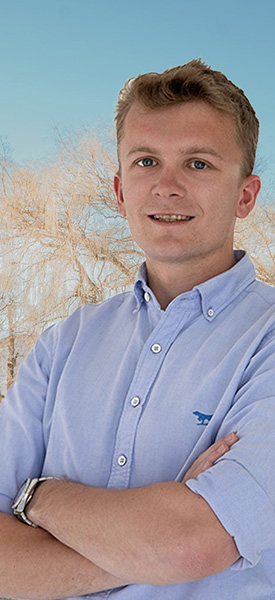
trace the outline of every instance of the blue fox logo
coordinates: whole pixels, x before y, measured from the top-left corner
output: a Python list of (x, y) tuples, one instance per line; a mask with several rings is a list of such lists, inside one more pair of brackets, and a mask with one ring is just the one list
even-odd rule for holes
[(206, 426), (210, 421), (213, 415), (210, 415), (202, 413), (198, 411), (194, 411), (193, 413), (198, 419), (197, 425), (201, 425)]

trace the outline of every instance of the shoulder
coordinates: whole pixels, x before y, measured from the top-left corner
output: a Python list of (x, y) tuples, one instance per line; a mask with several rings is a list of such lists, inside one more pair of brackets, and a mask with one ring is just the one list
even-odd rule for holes
[(91, 335), (92, 333), (109, 327), (111, 322), (123, 322), (132, 317), (136, 304), (133, 292), (125, 292), (110, 298), (102, 302), (94, 304), (85, 304), (74, 311), (71, 315), (54, 325), (45, 330), (40, 337), (40, 341), (47, 340), (55, 347), (60, 341), (69, 347), (79, 335), (86, 336)]
[(126, 292), (96, 304), (87, 304), (78, 308), (69, 316), (55, 324), (51, 325), (40, 334), (33, 348), (20, 366), (19, 373), (27, 378), (39, 373), (47, 380), (53, 371), (58, 375), (62, 370), (72, 352), (81, 353), (85, 347), (96, 350), (103, 337), (110, 339), (118, 335), (127, 323), (131, 322), (134, 317), (133, 312), (136, 306), (136, 302), (132, 292)]
[(86, 304), (76, 309), (72, 315), (63, 320), (60, 324), (60, 328), (66, 329), (75, 326), (77, 326), (93, 324), (99, 320), (99, 319), (114, 318), (122, 312), (126, 314), (128, 313), (132, 313), (135, 307), (135, 300), (132, 292), (125, 292), (98, 303), (94, 304)]
[(247, 311), (246, 318), (253, 321), (254, 325), (258, 324), (258, 329), (263, 331), (264, 335), (271, 332), (275, 333), (275, 287), (258, 280), (255, 280), (246, 290), (246, 302), (243, 304)]
[(275, 310), (275, 287), (271, 285), (257, 279), (253, 282), (253, 283), (248, 289), (248, 293), (252, 293), (257, 294), (258, 298), (259, 303), (261, 301)]

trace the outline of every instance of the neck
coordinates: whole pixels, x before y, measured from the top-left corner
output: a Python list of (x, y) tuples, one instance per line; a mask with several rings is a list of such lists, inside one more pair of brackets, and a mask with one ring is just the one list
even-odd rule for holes
[(200, 265), (186, 265), (179, 264), (174, 265), (162, 263), (153, 265), (151, 260), (146, 260), (147, 273), (148, 277), (148, 284), (159, 302), (162, 309), (165, 310), (172, 300), (181, 294), (185, 293), (192, 290), (196, 286), (215, 277), (231, 268), (236, 262), (232, 251), (232, 255), (221, 265), (206, 265), (206, 261), (202, 260)]

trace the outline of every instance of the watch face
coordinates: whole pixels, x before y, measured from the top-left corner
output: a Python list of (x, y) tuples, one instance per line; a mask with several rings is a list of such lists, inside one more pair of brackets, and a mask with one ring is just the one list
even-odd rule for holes
[(12, 509), (18, 513), (22, 512), (25, 506), (26, 499), (26, 495), (27, 495), (29, 491), (30, 485), (32, 481), (29, 477), (21, 486), (18, 492), (13, 504)]

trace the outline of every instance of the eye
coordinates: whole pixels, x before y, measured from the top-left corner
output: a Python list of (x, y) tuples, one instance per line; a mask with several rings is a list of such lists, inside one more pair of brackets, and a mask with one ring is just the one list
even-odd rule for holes
[(147, 157), (144, 158), (139, 160), (136, 164), (142, 167), (148, 167), (155, 166), (157, 164), (156, 161), (151, 158)]
[(196, 170), (205, 170), (205, 167), (206, 169), (208, 165), (203, 161), (199, 160), (194, 160), (189, 164)]

